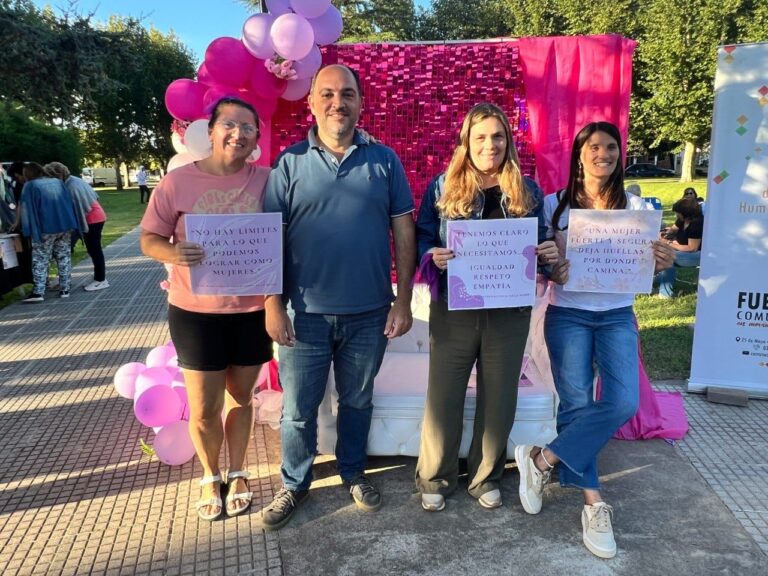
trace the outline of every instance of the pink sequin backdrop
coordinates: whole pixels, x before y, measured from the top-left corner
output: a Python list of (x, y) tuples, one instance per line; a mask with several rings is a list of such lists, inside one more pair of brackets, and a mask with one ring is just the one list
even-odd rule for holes
[[(361, 78), (364, 102), (360, 125), (378, 139), (395, 150), (402, 161), (417, 205), (430, 179), (445, 169), (455, 145), (460, 123), (468, 110), (479, 102), (491, 102), (500, 106), (510, 118), (524, 174), (533, 175), (535, 167), (526, 110), (525, 92), (517, 43), (512, 41), (451, 44), (365, 44), (329, 46), (324, 48), (323, 63), (343, 63), (358, 71)], [(271, 159), (275, 158), (286, 147), (304, 138), (313, 121), (305, 100), (291, 103), (282, 101), (271, 123)]]

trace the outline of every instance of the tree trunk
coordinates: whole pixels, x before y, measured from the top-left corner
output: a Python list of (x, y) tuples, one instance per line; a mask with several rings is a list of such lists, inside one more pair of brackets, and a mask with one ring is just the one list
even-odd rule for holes
[(684, 145), (684, 151), (681, 170), (680, 182), (691, 182), (695, 175), (696, 146), (694, 142), (686, 141)]
[(121, 166), (122, 162), (120, 157), (114, 159), (115, 165), (116, 179), (117, 185), (116, 187), (118, 191), (123, 190), (123, 185), (121, 173)]

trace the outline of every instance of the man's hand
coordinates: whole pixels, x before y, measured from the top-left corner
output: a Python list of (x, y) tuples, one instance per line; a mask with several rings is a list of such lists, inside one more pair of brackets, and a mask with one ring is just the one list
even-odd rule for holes
[(293, 347), (295, 344), (295, 336), (293, 326), (279, 295), (268, 296), (265, 305), (265, 327), (272, 340), (283, 346)]
[(569, 260), (563, 259), (553, 265), (551, 277), (551, 280), (556, 283), (561, 285), (565, 284), (568, 280), (569, 276)]
[(202, 262), (204, 255), (204, 251), (201, 245), (193, 242), (182, 241), (174, 244), (175, 255), (173, 263), (182, 266), (192, 266), (200, 264)]
[(413, 321), (409, 298), (408, 301), (397, 298), (393, 304), (386, 321), (384, 333), (390, 340), (403, 335), (409, 331), (412, 326)]
[(559, 260), (559, 251), (555, 242), (551, 240), (548, 240), (543, 242), (536, 247), (536, 253), (541, 264), (546, 265), (553, 265)]
[(673, 247), (666, 242), (660, 241), (653, 241), (653, 250), (655, 261), (655, 273), (673, 267), (675, 260), (675, 251)]

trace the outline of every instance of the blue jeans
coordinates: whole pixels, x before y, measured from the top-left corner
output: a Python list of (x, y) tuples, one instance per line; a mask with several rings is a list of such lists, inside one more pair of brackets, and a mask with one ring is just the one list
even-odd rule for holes
[[(632, 308), (626, 307), (604, 311), (591, 311), (553, 306), (549, 306), (545, 318), (544, 333), (550, 356), (554, 381), (559, 397), (557, 424), (558, 436), (547, 446), (560, 460), (558, 471), (561, 485), (578, 487), (584, 489), (600, 489), (596, 456), (616, 431), (637, 412), (639, 401), (638, 335)], [(597, 366), (602, 380), (600, 400), (593, 400), (594, 362)]]
[(656, 278), (659, 283), (659, 295), (665, 297), (672, 297), (674, 293), (674, 284), (676, 277), (676, 267), (696, 267), (700, 265), (701, 251), (691, 252), (681, 252), (679, 251), (675, 253), (675, 262), (673, 266), (668, 269), (662, 271), (657, 274)]
[(317, 414), (326, 390), (330, 367), (333, 362), (336, 385), (339, 396), (336, 454), (338, 471), (343, 480), (351, 480), (364, 471), (367, 458), (366, 449), (373, 407), (372, 400), (374, 379), (381, 365), (387, 342), (384, 330), (390, 306), (369, 312), (345, 315), (330, 315), (296, 312), (294, 319), (295, 347), (279, 347), (279, 367), (283, 393), (283, 411), (281, 421), (282, 462), (281, 473), (284, 486), (292, 491), (309, 489), (312, 479), (312, 468), (317, 446)]

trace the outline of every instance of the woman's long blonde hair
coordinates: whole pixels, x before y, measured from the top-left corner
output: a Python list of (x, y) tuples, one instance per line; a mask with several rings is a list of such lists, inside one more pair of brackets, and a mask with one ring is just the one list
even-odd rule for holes
[(489, 118), (496, 118), (503, 126), (507, 143), (504, 159), (497, 177), (499, 185), (505, 197), (505, 208), (507, 213), (518, 217), (526, 215), (534, 208), (535, 202), (532, 196), (525, 186), (509, 122), (506, 115), (498, 106), (488, 103), (483, 103), (475, 106), (465, 115), (459, 135), (458, 143), (446, 172), (444, 191), (437, 203), (437, 207), (443, 217), (454, 219), (469, 217), (473, 211), (477, 197), (481, 192), (482, 179), (481, 174), (473, 164), (470, 157), (469, 145), (470, 133), (473, 126)]

